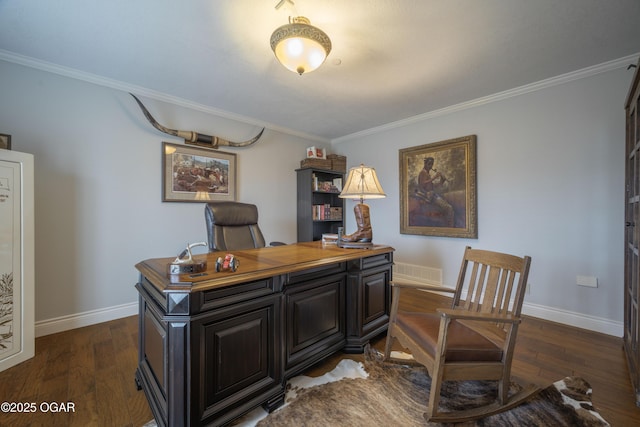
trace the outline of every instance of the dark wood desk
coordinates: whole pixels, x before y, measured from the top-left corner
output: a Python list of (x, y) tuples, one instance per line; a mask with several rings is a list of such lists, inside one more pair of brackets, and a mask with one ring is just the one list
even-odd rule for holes
[(206, 258), (208, 269), (204, 274), (167, 277), (167, 266), (174, 258), (149, 259), (136, 265), (141, 277), (136, 286), (139, 293), (139, 358), (136, 379), (139, 388), (143, 389), (159, 426), (223, 425), (262, 404), (269, 411), (283, 403), (286, 380), (337, 351), (362, 352), (369, 340), (387, 329), (391, 299), (389, 284), (391, 279), (394, 248), (377, 244), (371, 249), (344, 249), (315, 242), (233, 252), (240, 264), (236, 272), (215, 272), (215, 261), (223, 252), (197, 256), (198, 261)]

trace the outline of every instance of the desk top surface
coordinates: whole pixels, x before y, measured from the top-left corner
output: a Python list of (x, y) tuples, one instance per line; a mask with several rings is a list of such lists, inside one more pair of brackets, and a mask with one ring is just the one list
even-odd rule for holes
[(188, 274), (168, 275), (168, 265), (174, 261), (176, 257), (149, 259), (136, 264), (137, 270), (142, 274), (160, 291), (185, 291), (192, 292), (241, 283), (322, 266), (386, 253), (394, 251), (392, 247), (385, 245), (375, 245), (371, 248), (363, 249), (350, 249), (340, 248), (335, 245), (323, 245), (320, 241), (244, 250), (231, 252), (239, 262), (237, 272), (227, 271), (215, 272), (215, 266), (218, 257), (224, 257), (226, 252), (212, 252), (200, 255), (193, 255), (196, 262), (207, 261), (207, 270), (195, 275)]

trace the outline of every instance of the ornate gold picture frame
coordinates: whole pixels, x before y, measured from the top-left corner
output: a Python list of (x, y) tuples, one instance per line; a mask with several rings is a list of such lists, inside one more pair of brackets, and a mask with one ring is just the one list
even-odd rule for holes
[(400, 233), (405, 234), (465, 238), (477, 238), (476, 149), (476, 135), (467, 136), (399, 150), (400, 192)]

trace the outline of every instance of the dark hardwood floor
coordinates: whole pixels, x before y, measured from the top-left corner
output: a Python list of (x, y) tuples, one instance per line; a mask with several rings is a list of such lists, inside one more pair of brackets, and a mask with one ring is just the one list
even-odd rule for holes
[[(579, 376), (588, 381), (593, 389), (592, 400), (596, 409), (611, 425), (623, 427), (640, 425), (640, 409), (636, 406), (622, 345), (622, 339), (607, 335), (526, 316), (519, 329), (511, 375), (522, 384), (533, 383), (541, 387), (545, 387), (567, 376)], [(406, 310), (432, 309), (450, 306), (450, 298), (420, 291), (406, 291), (405, 295), (406, 299), (401, 300), (400, 307)], [(372, 342), (376, 349), (384, 351), (385, 337), (380, 337)], [(314, 374), (319, 374), (331, 368), (327, 360)], [(402, 351), (396, 342), (393, 349)], [(337, 363), (340, 358), (334, 357), (331, 363)]]
[[(0, 413), (0, 426), (22, 427), (27, 426), (141, 426), (152, 418), (144, 393), (136, 389), (134, 376), (137, 360), (137, 317), (133, 316), (83, 328), (38, 338), (35, 357), (17, 366), (0, 373), (0, 402), (36, 403), (37, 411), (30, 413)], [(573, 375), (584, 377), (593, 387), (593, 401), (596, 408), (613, 426), (631, 426), (640, 424), (640, 408), (636, 407), (622, 348), (622, 339), (532, 318), (526, 318), (520, 329), (514, 362), (513, 375), (523, 381), (545, 386), (566, 376)], [(447, 305), (446, 298), (417, 291), (401, 302), (403, 307)], [(345, 356), (361, 361), (362, 355), (346, 355), (339, 353), (310, 369), (306, 374), (316, 376), (332, 369)], [(75, 412), (45, 412), (40, 410), (40, 404), (52, 403), (73, 403)], [(382, 351), (385, 337), (379, 337), (372, 342), (374, 346)]]
[[(143, 392), (137, 391), (134, 380), (134, 374), (137, 362), (137, 317), (133, 316), (91, 326), (37, 338), (35, 357), (12, 368), (0, 373), (0, 402), (36, 403), (37, 409), (34, 413), (0, 413), (0, 426), (140, 426), (153, 418)], [(75, 412), (45, 412), (40, 410), (40, 405), (44, 403), (73, 403)]]

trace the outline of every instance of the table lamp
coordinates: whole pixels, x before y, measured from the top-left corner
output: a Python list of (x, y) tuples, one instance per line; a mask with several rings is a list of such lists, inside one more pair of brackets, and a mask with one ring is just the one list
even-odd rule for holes
[(379, 182), (374, 168), (362, 165), (350, 169), (347, 179), (342, 191), (339, 195), (340, 198), (351, 198), (360, 200), (354, 209), (357, 227), (357, 231), (349, 235), (339, 235), (337, 246), (345, 248), (366, 248), (372, 246), (372, 229), (370, 219), (369, 206), (364, 203), (364, 199), (371, 199), (384, 198), (386, 196)]

